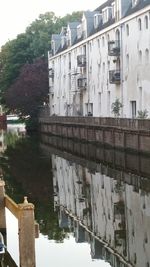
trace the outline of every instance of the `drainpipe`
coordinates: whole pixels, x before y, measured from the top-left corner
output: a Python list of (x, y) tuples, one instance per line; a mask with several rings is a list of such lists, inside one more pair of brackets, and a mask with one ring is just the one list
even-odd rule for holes
[(87, 98), (88, 96), (87, 105), (87, 114), (89, 110), (89, 104), (90, 100), (89, 97), (90, 99), (89, 92), (89, 68), (90, 70), (89, 65), (89, 42), (87, 42)]
[(124, 101), (123, 96), (124, 98), (123, 94), (123, 90), (124, 89), (123, 87), (124, 81), (123, 70), (124, 72), (123, 65), (123, 36), (122, 31), (123, 33), (123, 28), (124, 24), (121, 24), (120, 27), (120, 76), (121, 80), (120, 78), (121, 82), (121, 101), (123, 108), (122, 106), (121, 112), (121, 116), (123, 119), (124, 115)]

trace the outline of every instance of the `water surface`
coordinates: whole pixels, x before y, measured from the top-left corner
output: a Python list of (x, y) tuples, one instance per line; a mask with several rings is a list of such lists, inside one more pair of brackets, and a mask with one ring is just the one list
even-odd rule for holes
[[(76, 143), (66, 140), (44, 136), (41, 137), (40, 141), (35, 137), (27, 137), (21, 129), (14, 130), (14, 126), (6, 132), (1, 131), (1, 138), (3, 139), (1, 153), (1, 166), (6, 184), (6, 192), (18, 203), (22, 202), (25, 195), (27, 195), (29, 201), (35, 204), (35, 213), (36, 219), (40, 226), (40, 237), (36, 241), (36, 267), (63, 266), (78, 266), (95, 267), (100, 266), (105, 267), (112, 266), (132, 266), (139, 267), (144, 266), (148, 267), (150, 263), (150, 180), (150, 160), (147, 156), (143, 156), (114, 151), (101, 147)], [(17, 265), (19, 264), (17, 221), (7, 210), (8, 240), (8, 248)]]

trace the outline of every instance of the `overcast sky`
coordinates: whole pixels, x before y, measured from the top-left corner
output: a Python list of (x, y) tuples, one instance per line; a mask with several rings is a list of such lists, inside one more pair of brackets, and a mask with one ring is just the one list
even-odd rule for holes
[(4, 44), (8, 41), (16, 37), (20, 33), (24, 32), (27, 26), (39, 16), (39, 14), (43, 14), (48, 11), (52, 11), (58, 16), (63, 16), (68, 13), (72, 13), (73, 11), (84, 10), (89, 10), (87, 9), (93, 10), (99, 6), (99, 5), (105, 1), (103, 0), (48, 0), (0, 0), (0, 46)]

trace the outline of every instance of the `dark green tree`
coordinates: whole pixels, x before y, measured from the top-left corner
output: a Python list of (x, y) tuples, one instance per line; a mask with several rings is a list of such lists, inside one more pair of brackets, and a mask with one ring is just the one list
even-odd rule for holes
[[(18, 90), (22, 91), (23, 87), (19, 86), (16, 90), (17, 81), (21, 79), (22, 73), (22, 67), (27, 64), (32, 64), (36, 58), (43, 57), (47, 60), (47, 53), (50, 49), (51, 35), (54, 33), (59, 33), (62, 27), (62, 26), (66, 26), (69, 21), (73, 21), (80, 20), (82, 12), (74, 12), (63, 17), (56, 17), (53, 12), (47, 12), (41, 15), (27, 27), (26, 32), (18, 35), (16, 39), (8, 42), (1, 48), (0, 57), (0, 99), (1, 103), (6, 104), (4, 96), (6, 92), (11, 90), (13, 98), (17, 97), (16, 91), (18, 95)], [(14, 89), (14, 94), (13, 91), (13, 87)]]

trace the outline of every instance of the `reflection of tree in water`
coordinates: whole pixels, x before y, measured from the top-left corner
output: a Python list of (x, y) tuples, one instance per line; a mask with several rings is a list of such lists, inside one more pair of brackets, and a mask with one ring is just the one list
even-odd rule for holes
[(62, 230), (58, 225), (58, 217), (57, 212), (54, 212), (53, 193), (53, 182), (51, 168), (51, 163), (50, 158), (45, 158), (42, 154), (39, 148), (37, 138), (31, 137), (33, 138), (29, 138), (20, 139), (12, 146), (8, 146), (4, 154), (4, 157), (2, 162), (2, 166), (4, 177), (6, 184), (6, 193), (11, 197), (18, 203), (23, 201), (23, 198), (26, 194), (28, 197), (28, 201), (35, 204), (35, 215), (37, 220), (40, 225), (40, 230), (43, 234), (48, 235), (48, 239), (53, 239), (59, 241), (63, 241), (67, 231)]

